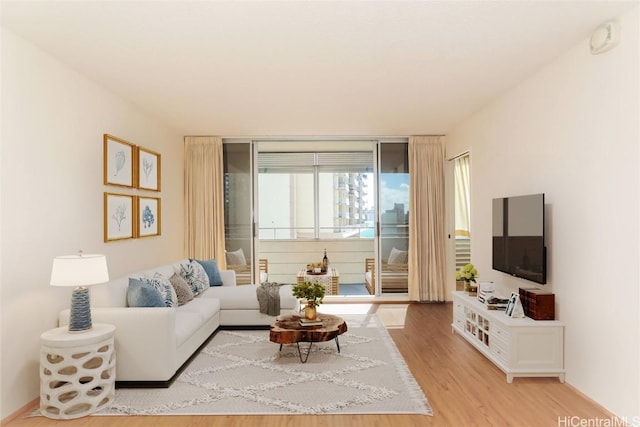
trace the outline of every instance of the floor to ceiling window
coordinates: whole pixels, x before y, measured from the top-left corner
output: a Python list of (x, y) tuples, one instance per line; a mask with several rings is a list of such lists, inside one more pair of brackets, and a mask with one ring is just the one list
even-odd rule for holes
[(471, 241), (470, 218), (470, 200), (469, 155), (470, 154), (466, 153), (454, 159), (454, 198), (455, 204), (454, 208), (455, 212), (455, 261), (457, 269), (471, 262)]
[(380, 221), (380, 258), (378, 279), (381, 293), (406, 293), (408, 284), (409, 208), (409, 181), (408, 158), (408, 144), (402, 143), (380, 143), (379, 199)]
[[(294, 284), (302, 267), (311, 262), (320, 262), (326, 250), (331, 266), (339, 272), (339, 295), (371, 296), (389, 292), (402, 293), (407, 291), (408, 207), (408, 180), (407, 143), (371, 141), (288, 141), (284, 142), (268, 141), (225, 141), (225, 221), (228, 265), (245, 261), (247, 266), (233, 267), (237, 272), (250, 270), (246, 280), (257, 280), (259, 260), (268, 266), (268, 281)], [(246, 258), (237, 260), (239, 250)]]
[(257, 186), (258, 200), (258, 245), (261, 258), (266, 257), (270, 258), (270, 279), (286, 283), (296, 282), (301, 267), (309, 263), (320, 262), (326, 251), (331, 266), (339, 276), (337, 290), (337, 295), (369, 295), (364, 286), (364, 258), (373, 256), (375, 252), (373, 221), (374, 213), (373, 186), (373, 150), (365, 151), (322, 152), (318, 151), (294, 152), (259, 151), (257, 156), (258, 174)]
[(246, 284), (256, 282), (253, 265), (252, 226), (253, 221), (252, 212), (252, 184), (251, 143), (235, 143), (233, 144), (223, 144), (224, 182), (225, 190), (224, 201), (225, 246), (227, 253), (227, 264), (228, 268), (235, 270), (238, 284)]
[(371, 152), (331, 153), (258, 153), (259, 237), (265, 239), (329, 239), (368, 236), (373, 237), (373, 157)]

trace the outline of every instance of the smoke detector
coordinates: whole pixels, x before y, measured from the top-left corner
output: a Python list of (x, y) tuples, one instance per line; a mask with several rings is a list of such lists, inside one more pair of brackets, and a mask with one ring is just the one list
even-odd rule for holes
[(592, 55), (600, 54), (609, 51), (619, 44), (620, 40), (620, 25), (615, 21), (611, 21), (603, 24), (596, 29), (593, 33), (590, 40), (590, 47)]

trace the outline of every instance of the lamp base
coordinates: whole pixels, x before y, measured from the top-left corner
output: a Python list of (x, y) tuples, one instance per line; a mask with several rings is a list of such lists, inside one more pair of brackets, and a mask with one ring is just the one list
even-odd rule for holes
[(74, 289), (72, 296), (70, 319), (68, 330), (71, 332), (82, 332), (92, 328), (90, 305), (89, 289), (83, 285)]

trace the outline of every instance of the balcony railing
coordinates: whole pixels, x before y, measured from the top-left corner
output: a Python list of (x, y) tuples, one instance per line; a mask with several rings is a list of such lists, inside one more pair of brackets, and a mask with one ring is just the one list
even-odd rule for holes
[[(315, 231), (313, 227), (259, 227), (259, 236), (260, 240), (304, 240), (315, 239)], [(319, 239), (373, 238), (374, 234), (374, 228), (370, 225), (343, 225), (345, 226), (323, 227), (319, 227)]]

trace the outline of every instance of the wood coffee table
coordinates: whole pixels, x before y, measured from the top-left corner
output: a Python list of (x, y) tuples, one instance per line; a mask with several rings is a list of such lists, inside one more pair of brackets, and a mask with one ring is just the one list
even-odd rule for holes
[[(281, 316), (274, 323), (270, 325), (270, 342), (279, 343), (281, 352), (283, 344), (297, 344), (301, 363), (306, 363), (311, 351), (312, 344), (315, 342), (326, 342), (335, 339), (337, 349), (339, 354), (340, 348), (338, 336), (347, 331), (347, 325), (344, 319), (333, 315), (318, 313), (318, 318), (322, 321), (322, 325), (308, 326), (302, 326), (300, 323), (301, 316), (295, 315)], [(304, 357), (300, 347), (300, 342), (308, 342), (309, 346)]]

